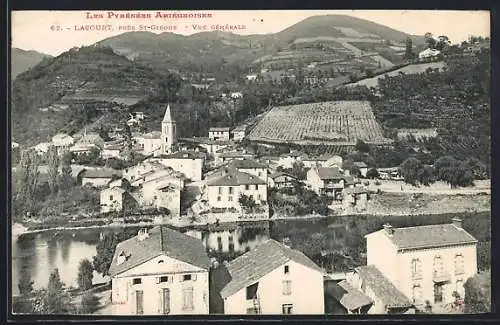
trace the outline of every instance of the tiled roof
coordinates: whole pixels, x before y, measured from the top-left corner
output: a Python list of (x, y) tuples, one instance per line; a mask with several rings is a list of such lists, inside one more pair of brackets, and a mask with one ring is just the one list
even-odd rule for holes
[(267, 274), (291, 260), (322, 273), (324, 271), (301, 252), (290, 248), (272, 239), (268, 239), (251, 250), (228, 263), (227, 268), (232, 280), (220, 291), (223, 298), (229, 297), (245, 287), (254, 283)]
[(224, 152), (219, 155), (222, 158), (239, 157), (251, 157), (252, 155), (247, 153), (239, 152)]
[(247, 126), (245, 125), (240, 125), (236, 127), (235, 127), (233, 131), (246, 131)]
[(410, 307), (413, 305), (406, 296), (402, 293), (373, 265), (366, 266), (360, 266), (355, 269), (366, 286), (371, 288), (378, 299), (380, 299), (387, 308), (399, 308)]
[(277, 172), (275, 173), (274, 173), (268, 176), (273, 179), (274, 179), (281, 176), (286, 176), (290, 177), (294, 179), (296, 179), (298, 178), (290, 174), (283, 172)]
[(250, 185), (265, 185), (266, 183), (265, 181), (258, 177), (247, 173), (241, 172), (227, 167), (226, 172), (227, 174), (216, 177), (217, 173), (212, 175), (210, 179), (208, 180), (207, 185), (210, 186), (227, 186)]
[(344, 177), (340, 172), (338, 168), (337, 168), (317, 167), (316, 169), (318, 175), (320, 179), (325, 180), (339, 180), (344, 178)]
[(121, 177), (122, 173), (121, 171), (108, 168), (104, 169), (89, 169), (84, 171), (83, 178), (110, 178), (114, 175), (119, 176)]
[(223, 131), (227, 132), (230, 131), (231, 128), (229, 127), (211, 127), (210, 129), (209, 127), (209, 132), (216, 131)]
[(373, 303), (372, 299), (368, 297), (359, 290), (349, 285), (347, 281), (345, 280), (336, 283), (332, 282), (327, 284), (326, 291), (349, 311), (355, 310), (361, 307), (369, 305)]
[[(163, 254), (186, 263), (208, 270), (210, 266), (210, 260), (201, 241), (195, 238), (163, 226), (159, 226), (148, 231), (149, 237), (141, 241), (136, 236), (122, 242), (117, 245), (109, 271), (110, 276), (112, 277), (131, 269), (156, 257)], [(127, 260), (121, 264), (117, 264), (117, 260), (122, 251), (128, 256)]]
[(263, 168), (267, 168), (267, 166), (252, 159), (248, 159), (246, 158), (242, 160), (233, 160), (229, 162), (227, 166), (239, 169), (244, 169)]
[(194, 151), (180, 151), (167, 155), (161, 155), (160, 158), (171, 159), (175, 158), (176, 159), (201, 159), (205, 158), (205, 154), (200, 152)]
[(398, 228), (392, 228), (393, 233), (390, 235), (383, 229), (378, 231), (384, 232), (399, 249), (409, 249), (426, 248), (446, 246), (460, 244), (468, 244), (477, 243), (477, 240), (465, 230), (452, 224), (439, 224), (435, 225), (429, 225), (412, 227)]

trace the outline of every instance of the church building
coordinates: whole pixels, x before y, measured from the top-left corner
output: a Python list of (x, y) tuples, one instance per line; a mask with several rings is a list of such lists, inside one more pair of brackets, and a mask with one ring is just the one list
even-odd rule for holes
[(157, 131), (153, 131), (149, 133), (142, 135), (138, 140), (142, 148), (144, 154), (157, 156), (161, 155), (170, 154), (174, 152), (174, 147), (177, 142), (176, 131), (176, 124), (174, 119), (172, 118), (170, 106), (168, 105), (163, 119), (161, 123), (161, 132)]

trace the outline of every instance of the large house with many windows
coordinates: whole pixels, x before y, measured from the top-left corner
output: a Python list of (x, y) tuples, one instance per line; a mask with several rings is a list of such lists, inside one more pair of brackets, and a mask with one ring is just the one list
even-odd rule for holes
[(464, 298), (464, 283), (477, 273), (477, 255), (476, 250), (477, 240), (462, 227), (462, 220), (454, 218), (453, 223), (401, 228), (394, 228), (386, 224), (383, 229), (366, 235), (367, 243), (367, 264), (375, 267), (401, 292), (413, 301), (417, 306), (428, 301), (432, 306), (454, 302), (457, 294)]
[(268, 239), (253, 249), (216, 270), (226, 276), (217, 276), (221, 303), (224, 314), (324, 314), (324, 277), (323, 270), (301, 252), (290, 248), (272, 239)]
[(209, 278), (210, 260), (201, 241), (197, 239), (160, 225), (150, 230), (140, 230), (137, 236), (124, 241), (117, 245), (109, 270), (112, 281), (112, 315), (178, 315), (209, 314)]

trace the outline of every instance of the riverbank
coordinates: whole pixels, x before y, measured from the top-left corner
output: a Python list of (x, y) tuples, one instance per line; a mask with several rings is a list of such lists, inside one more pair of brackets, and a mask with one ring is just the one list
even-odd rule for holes
[[(491, 211), (491, 195), (483, 192), (462, 194), (409, 193), (388, 192), (390, 193), (372, 194), (364, 210), (344, 210), (328, 216), (316, 214), (297, 216), (284, 215), (276, 213), (268, 220), (310, 220), (327, 218), (333, 215), (351, 216), (360, 215), (384, 215), (388, 216), (411, 215), (435, 215), (451, 213), (461, 213)], [(101, 225), (79, 226), (66, 225), (66, 226), (49, 227), (41, 229), (31, 229), (20, 223), (14, 223), (12, 227), (12, 239), (25, 234), (34, 234), (49, 231), (65, 231), (89, 229), (102, 229), (136, 227), (149, 227), (159, 225), (166, 225), (179, 229), (200, 229), (212, 230), (221, 228), (228, 229), (240, 224), (244, 224), (260, 226), (263, 222), (259, 221), (223, 222), (219, 224), (209, 223), (204, 220), (193, 221), (186, 217), (166, 220), (168, 221), (159, 223), (113, 223)]]

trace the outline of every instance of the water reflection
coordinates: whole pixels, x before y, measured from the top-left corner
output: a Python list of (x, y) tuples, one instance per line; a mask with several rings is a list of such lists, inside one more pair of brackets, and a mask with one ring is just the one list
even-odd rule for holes
[[(76, 284), (80, 260), (87, 258), (91, 261), (96, 253), (96, 247), (101, 236), (107, 233), (119, 232), (123, 230), (114, 228), (105, 230), (99, 229), (88, 229), (79, 231), (57, 232), (46, 232), (34, 235), (30, 234), (19, 237), (13, 246), (12, 253), (12, 288), (14, 296), (19, 293), (18, 286), (21, 272), (28, 272), (34, 282), (34, 288), (46, 287), (50, 273), (58, 267), (62, 282), (69, 286)], [(201, 240), (212, 257), (229, 260), (253, 248), (261, 242), (269, 237), (269, 224), (251, 227), (238, 225), (230, 228), (208, 230), (191, 230), (186, 233)], [(130, 228), (125, 231), (133, 233), (138, 230)]]

